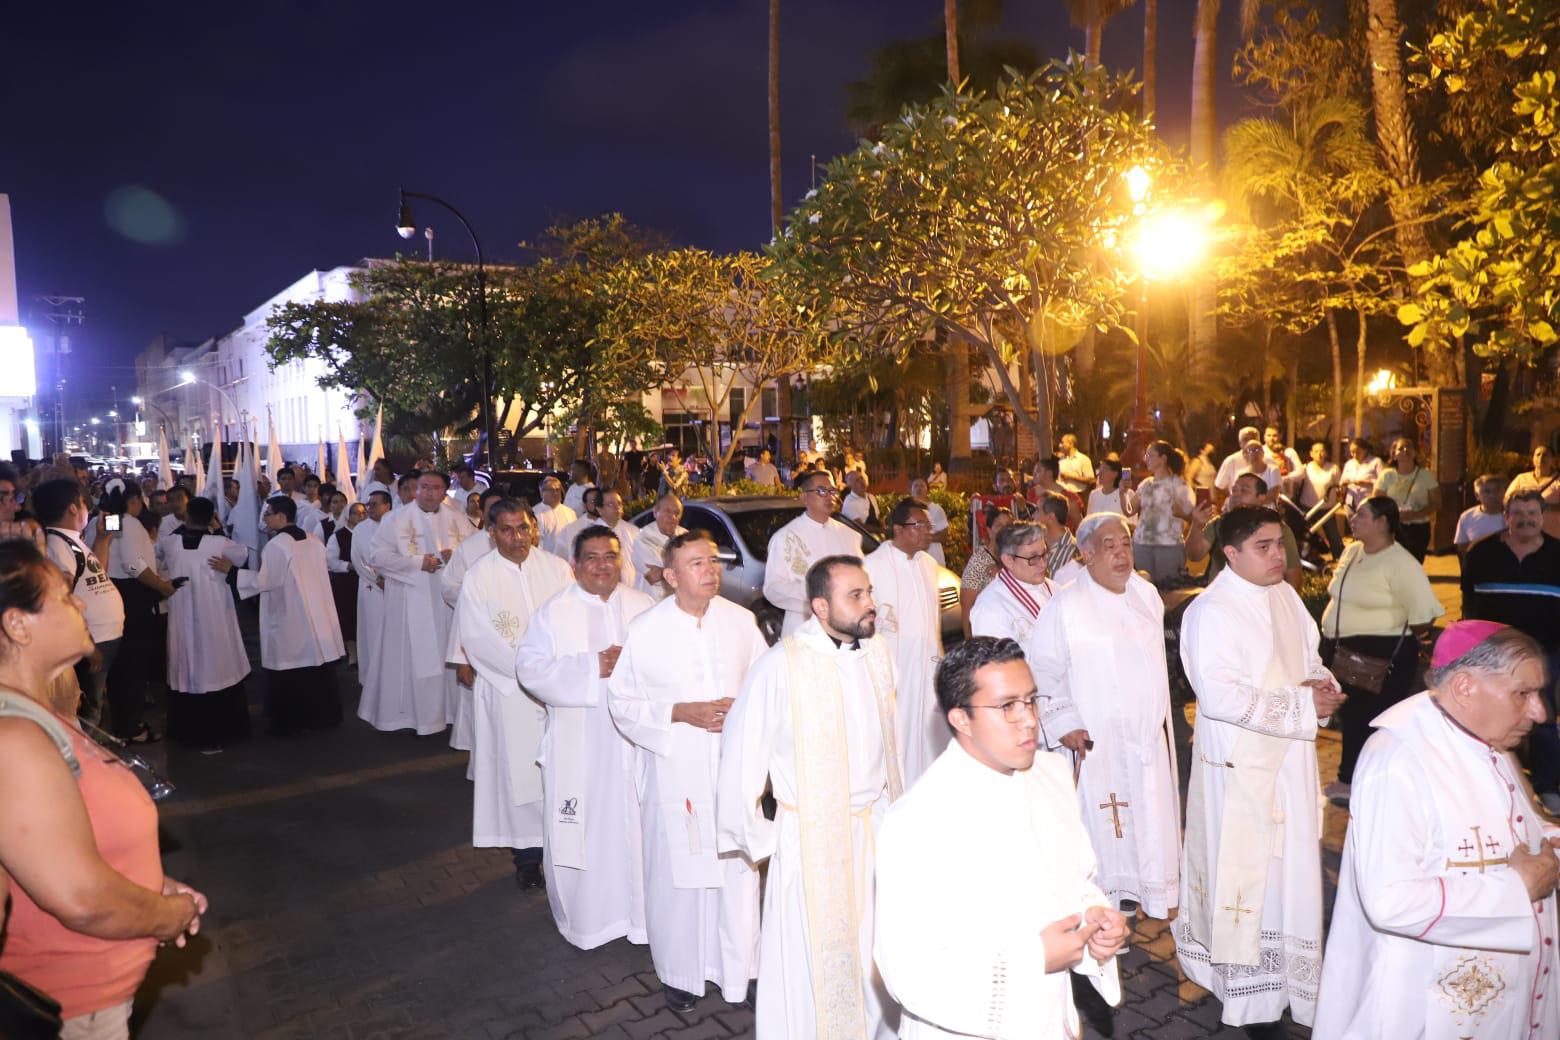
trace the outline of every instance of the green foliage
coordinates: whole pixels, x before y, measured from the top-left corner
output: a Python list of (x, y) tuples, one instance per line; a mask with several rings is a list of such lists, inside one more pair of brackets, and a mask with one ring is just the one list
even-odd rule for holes
[(1457, 240), (1443, 253), (1409, 271), (1420, 280), (1417, 299), (1398, 309), (1398, 320), (1411, 328), (1407, 340), (1413, 345), (1446, 343), (1465, 335), (1479, 354), (1533, 359), (1560, 340), (1560, 135), (1560, 97), (1554, 65), (1555, 41), (1560, 38), (1560, 7), (1551, 0), (1483, 0), (1476, 9), (1458, 17), (1448, 30), (1435, 34), (1419, 57), (1418, 85), (1454, 96), (1466, 90), (1471, 78), (1506, 73), (1511, 118), (1498, 142), (1497, 158), (1483, 169), (1470, 198), (1472, 209)]

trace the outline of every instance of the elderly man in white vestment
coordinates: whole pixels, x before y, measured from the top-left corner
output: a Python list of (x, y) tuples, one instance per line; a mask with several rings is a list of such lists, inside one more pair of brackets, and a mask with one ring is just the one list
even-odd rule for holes
[(883, 543), (863, 560), (871, 581), (877, 616), (876, 629), (894, 655), (898, 740), (903, 757), (903, 782), (908, 790), (948, 744), (951, 734), (942, 712), (937, 709), (934, 687), (935, 668), (942, 655), (937, 564), (925, 551), (930, 541), (931, 522), (923, 505), (905, 497), (890, 511), (887, 524), (891, 540)]
[[(446, 652), (446, 662), (455, 666), (458, 699), (451, 727), (450, 746), (458, 750), (471, 751), (473, 738), (473, 687), (475, 672), (460, 649), (458, 598), (466, 574), (475, 562), (493, 550), (494, 543), (489, 530), (477, 530), (464, 538), (446, 565), (438, 571), (442, 597), (452, 612)], [(507, 496), (500, 489), (484, 488), (477, 494), (485, 525), (490, 525), (489, 509)], [(473, 775), (468, 766), (468, 779)], [(533, 539), (533, 548), (539, 538)]]
[(1077, 542), (1089, 555), (1088, 567), (1072, 582), (1060, 589), (1041, 613), (1025, 651), (1043, 701), (1041, 725), (1050, 748), (1067, 748), (1078, 768), (1078, 795), (1098, 863), (1097, 882), (1115, 906), (1134, 914), (1140, 905), (1149, 917), (1165, 919), (1177, 904), (1180, 849), (1179, 782), (1170, 717), (1171, 704), (1164, 648), (1162, 600), (1153, 585), (1135, 572), (1131, 531), (1123, 515), (1096, 512), (1081, 523)]
[(1280, 514), (1265, 507), (1238, 507), (1221, 519), (1220, 537), (1227, 566), (1187, 610), (1181, 633), (1181, 659), (1198, 699), (1181, 871), (1180, 911), (1173, 926), (1178, 958), (1185, 975), (1223, 1001), (1222, 1021), (1248, 1027), (1252, 1035), (1276, 1035), (1286, 1005), (1297, 1023), (1312, 1024), (1322, 960), (1322, 888), (1316, 732), (1346, 698), (1318, 656), (1319, 629), (1296, 592), (1284, 580), (1285, 557)]
[(681, 500), (675, 493), (669, 492), (659, 497), (654, 506), (652, 522), (639, 530), (631, 554), (635, 578), (634, 586), (658, 601), (668, 595), (669, 590), (662, 580), (664, 550), (668, 541), (686, 530), (679, 524), (684, 510)]
[(766, 650), (753, 613), (719, 596), (721, 566), (707, 537), (693, 532), (669, 540), (664, 574), (674, 593), (634, 620), (608, 687), (611, 713), (620, 731), (639, 748), (645, 865), (646, 922), (652, 958), (669, 1006), (678, 1011), (690, 1011), (710, 980), (729, 1003), (747, 1000), (758, 962), (759, 882), (757, 871), (737, 853), (717, 851), (716, 796), (723, 725), (751, 664)]
[(417, 475), (415, 502), (394, 511), (383, 521), (373, 540), (368, 562), (385, 581), (385, 622), (381, 667), (376, 690), (365, 690), (358, 715), (378, 729), (388, 731), (411, 728), (422, 736), (442, 731), (454, 718), (458, 699), (454, 669), (445, 665), (452, 611), (443, 598), (439, 574), (461, 542), (466, 524), (457, 510), (445, 507), (448, 480), (443, 474), (430, 472)]
[(358, 677), (362, 691), (362, 698), (377, 697), (385, 623), (385, 601), (384, 582), (369, 561), (370, 552), (382, 521), (392, 510), (392, 498), (387, 490), (374, 490), (364, 499), (369, 517), (355, 528), (351, 549), (351, 561), (359, 583), (356, 641)]
[(996, 555), (1000, 566), (993, 581), (980, 592), (970, 610), (970, 627), (973, 635), (1013, 639), (1022, 647), (1026, 645), (1042, 610), (1056, 593), (1056, 586), (1047, 576), (1048, 549), (1043, 528), (1034, 523), (1018, 521), (1003, 526), (996, 537)]
[(833, 517), (838, 501), (838, 491), (828, 470), (804, 473), (797, 481), (804, 512), (776, 531), (768, 542), (763, 589), (765, 598), (773, 605), (785, 611), (783, 633), (788, 635), (800, 629), (812, 616), (806, 592), (806, 575), (813, 564), (826, 557), (836, 555), (863, 556), (861, 538), (857, 531)]
[(1109, 1004), (1120, 1003), (1120, 986), (1115, 957), (1128, 936), (1127, 922), (1093, 880), (1095, 857), (1080, 816), (1067, 758), (1038, 750), (1037, 692), (1020, 646), (1009, 638), (975, 637), (952, 649), (937, 669), (938, 704), (954, 731), (953, 742), (905, 797), (890, 809), (878, 835), (875, 958), (889, 989), (903, 1009), (899, 1037), (916, 1040), (947, 1037), (1058, 1038), (1080, 1036), (1069, 972), (1088, 977)]
[[(719, 791), (720, 848), (740, 850), (753, 864), (768, 858), (756, 1014), (758, 1040), (858, 1037), (883, 1040), (895, 1033), (899, 1015), (873, 965), (874, 835), (891, 800), (901, 795), (892, 656), (883, 640), (875, 636), (877, 615), (868, 574), (856, 556), (834, 555), (815, 562), (806, 576), (812, 620), (768, 651), (753, 668), (725, 725)], [(771, 822), (759, 811), (767, 780), (779, 809)]]
[(457, 601), (461, 639), (459, 653), (475, 672), (473, 683), (473, 846), (512, 849), (519, 884), (523, 889), (542, 886), (542, 782), (536, 759), (542, 733), (542, 708), (522, 690), (516, 675), (516, 651), (522, 636), (544, 603), (573, 584), (566, 563), (532, 547), (536, 536), (535, 520), (526, 504), (502, 498), (490, 509), (488, 534), (494, 549), (477, 560), (466, 575)]
[(541, 548), (562, 558), (572, 558), (572, 546), (565, 544), (563, 533), (578, 517), (573, 509), (563, 504), (563, 486), (556, 477), (548, 476), (541, 481), (539, 486), (541, 501), (534, 509), (539, 531)]
[[(267, 675), (267, 710), (272, 734), (287, 735), (306, 729), (323, 729), (339, 725), (342, 713), (333, 663), (344, 655), (344, 646), (328, 578), (323, 545), (315, 536), (307, 535), (295, 524), (297, 505), (290, 497), (276, 496), (268, 500), (262, 518), (272, 537), (261, 553), (260, 570), (238, 570), (237, 589), (241, 599), (260, 595), (261, 664)], [(223, 554), (209, 558), (209, 566), (224, 573), (234, 570), (233, 560)]]
[(546, 721), (539, 754), (543, 795), (544, 867), (549, 901), (558, 930), (568, 942), (586, 950), (624, 936), (634, 943), (646, 943), (641, 815), (635, 783), (635, 749), (612, 722), (606, 686), (620, 658), (630, 622), (653, 605), (649, 596), (621, 584), (616, 538), (604, 528), (595, 528), (596, 537), (583, 537), (575, 566), (575, 583), (543, 604), (531, 620), (519, 645), (515, 666), (523, 689), (545, 705)]
[(1535, 725), (1552, 725), (1542, 696), (1547, 682), (1542, 649), (1520, 631), (1488, 621), (1459, 621), (1439, 636), (1427, 678), (1430, 688), (1377, 716), (1354, 775), (1347, 832), (1314, 1035), (1341, 1040), (1391, 1040), (1426, 1037), (1560, 1038), (1560, 965), (1555, 890), (1559, 869), (1556, 828), (1539, 817), (1512, 751)]

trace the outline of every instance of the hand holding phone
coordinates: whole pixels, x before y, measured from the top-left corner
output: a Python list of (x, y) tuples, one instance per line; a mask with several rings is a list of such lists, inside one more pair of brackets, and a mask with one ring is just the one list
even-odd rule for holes
[(104, 530), (108, 532), (120, 532), (122, 528), (122, 516), (118, 514), (109, 514), (104, 517)]

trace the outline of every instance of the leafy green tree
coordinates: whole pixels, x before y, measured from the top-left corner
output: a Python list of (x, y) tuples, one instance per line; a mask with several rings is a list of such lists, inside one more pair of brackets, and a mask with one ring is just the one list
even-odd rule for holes
[[(1074, 60), (1003, 81), (991, 95), (947, 92), (928, 104), (912, 106), (880, 136), (828, 164), (827, 177), (793, 212), (785, 234), (770, 247), (791, 293), (851, 356), (887, 353), (902, 357), (912, 344), (941, 330), (977, 345), (992, 367), (1012, 408), (1030, 425), (1041, 444), (1053, 444), (1049, 406), (1052, 354), (1072, 346), (1085, 326), (1116, 327), (1122, 319), (1122, 291), (1133, 272), (1102, 246), (1126, 229), (1132, 208), (1124, 177), (1136, 164), (1158, 169), (1160, 184), (1174, 184), (1178, 169), (1144, 123), (1124, 108), (1134, 89), (1128, 80)], [(1008, 367), (1018, 361), (1031, 377), (1015, 379)], [(1036, 387), (1034, 403), (1020, 390), (1021, 381)]]

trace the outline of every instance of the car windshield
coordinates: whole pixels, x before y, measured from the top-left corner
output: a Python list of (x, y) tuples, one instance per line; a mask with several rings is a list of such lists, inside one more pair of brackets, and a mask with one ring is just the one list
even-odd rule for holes
[[(729, 514), (743, 541), (757, 561), (766, 562), (768, 544), (774, 533), (802, 513), (800, 504), (776, 506), (769, 508), (735, 511)], [(869, 553), (877, 547), (878, 539), (836, 514), (834, 518), (842, 520), (862, 535), (863, 553)]]

